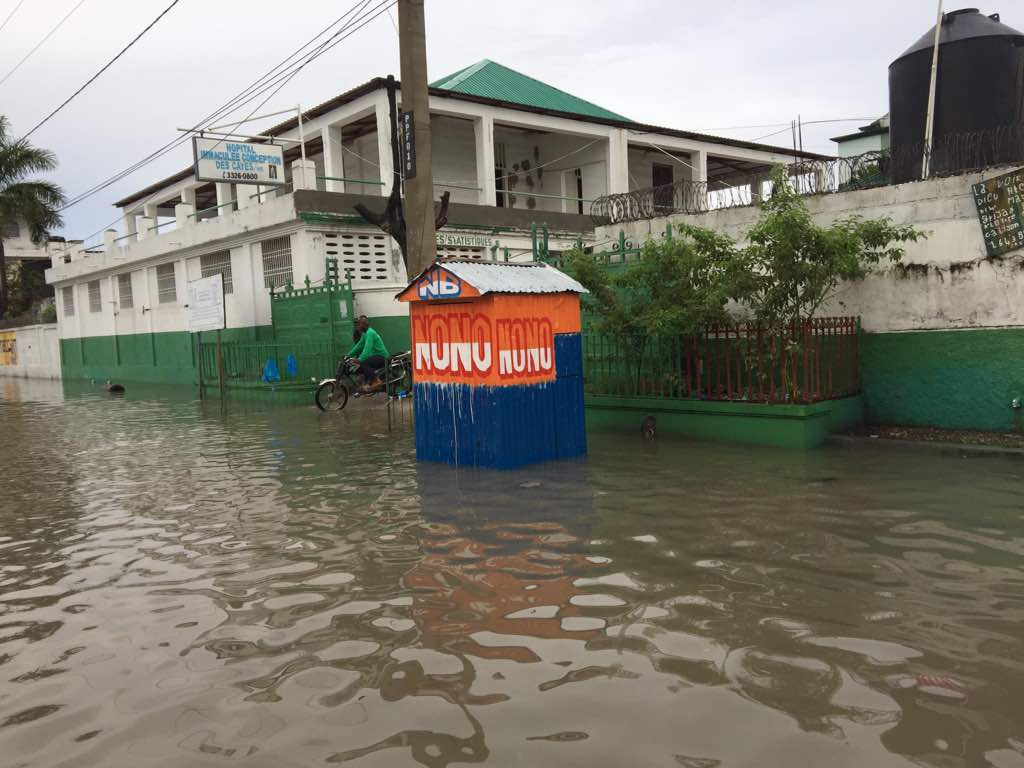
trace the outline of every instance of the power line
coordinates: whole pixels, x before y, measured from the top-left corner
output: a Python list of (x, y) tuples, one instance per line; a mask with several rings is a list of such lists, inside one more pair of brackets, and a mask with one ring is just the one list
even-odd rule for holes
[(0, 32), (4, 28), (14, 15), (20, 8), (24, 4), (25, 0), (19, 0), (15, 6), (0, 25)]
[(85, 0), (79, 0), (79, 1), (32, 49), (0, 80), (0, 86), (17, 71), (27, 59), (31, 57), (80, 7), (84, 4)]
[(161, 13), (97, 72), (69, 97), (41, 121), (23, 136), (23, 140), (27, 138), (64, 108), (68, 104), (98, 78), (168, 13), (181, 0), (174, 0)]
[(751, 139), (745, 141), (757, 142), (780, 134), (792, 130), (792, 124), (790, 123), (780, 130)]
[[(253, 101), (284, 78), (284, 82), (270, 95), (272, 96), (303, 68), (378, 17), (394, 4), (398, 0), (384, 0), (360, 17), (349, 21), (330, 38), (319, 46), (291, 71), (280, 74), (272, 81), (240, 103), (236, 105), (240, 97), (236, 97), (195, 125), (194, 130), (198, 130), (203, 124), (215, 119), (224, 114), (225, 110), (232, 111), (238, 107)], [(62, 211), (95, 194), (184, 143), (189, 138), (187, 133), (184, 137), (170, 142), (119, 174), (83, 193), (65, 205)], [(361, 13), (371, 0), (363, 0), (361, 7), (351, 9), (275, 67), (245, 90), (242, 95), (250, 91), (286, 62), (326, 33), (329, 29), (354, 11)], [(88, 240), (118, 222), (120, 216), (106, 226), (89, 236)], [(155, 192), (146, 199), (143, 204), (154, 198), (160, 192)], [(340, 37), (341, 33), (348, 32)], [(250, 115), (254, 114), (258, 107)]]
[[(300, 53), (355, 10), (356, 6), (351, 9), (329, 24), (324, 29), (254, 81), (233, 98), (195, 124), (194, 128), (198, 128), (246, 103), (246, 98), (256, 88), (280, 68), (285, 66)], [(104, 181), (80, 193), (66, 203), (65, 209), (75, 204), (132, 173), (136, 170), (166, 154), (186, 142), (188, 138), (188, 134), (177, 137), (130, 166)], [(364, 7), (368, 0), (363, 0)]]
[[(251, 119), (255, 113), (259, 110), (308, 64), (360, 29), (382, 13), (387, 12), (398, 0), (385, 0), (373, 8), (371, 13), (385, 7), (370, 18), (362, 17), (361, 23), (342, 37), (338, 37), (348, 28), (342, 28), (321, 44), (307, 60), (297, 67), (281, 81), (279, 85), (244, 118), (237, 123), (229, 133), (237, 130), (239, 126)], [(365, 0), (361, 12), (371, 0)], [(302, 142), (302, 135), (298, 137)]]
[[(709, 128), (694, 129), (699, 132), (708, 131), (714, 131), (737, 130), (763, 128), (774, 128), (784, 126), (788, 128), (790, 125), (790, 121), (773, 123), (743, 125)], [(877, 117), (860, 117), (856, 118), (844, 118), (809, 121), (802, 121), (803, 125), (816, 124), (850, 122), (872, 121), (878, 119)]]
[[(347, 17), (354, 13), (359, 14), (371, 0), (362, 0), (312, 38), (270, 69), (230, 100), (195, 124), (192, 129), (199, 130), (202, 125), (226, 115), (242, 106), (253, 101), (288, 75), (291, 70), (275, 73)], [(74, 197), (64, 205), (64, 210), (99, 192), (180, 146), (189, 140), (189, 135), (185, 134), (172, 140), (132, 165)], [(299, 60), (294, 66), (300, 68), (306, 65), (322, 52), (322, 44), (305, 55), (305, 61)], [(365, 17), (349, 20), (339, 31), (347, 29), (360, 20)]]

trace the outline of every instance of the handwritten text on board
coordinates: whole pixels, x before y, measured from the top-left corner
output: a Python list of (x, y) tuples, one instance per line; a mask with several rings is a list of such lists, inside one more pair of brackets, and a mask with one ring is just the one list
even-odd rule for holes
[(988, 256), (993, 257), (1020, 248), (1024, 248), (1024, 169), (976, 183), (972, 188)]
[(197, 332), (223, 329), (225, 325), (225, 314), (223, 280), (222, 274), (218, 274), (188, 282), (188, 324), (190, 332)]

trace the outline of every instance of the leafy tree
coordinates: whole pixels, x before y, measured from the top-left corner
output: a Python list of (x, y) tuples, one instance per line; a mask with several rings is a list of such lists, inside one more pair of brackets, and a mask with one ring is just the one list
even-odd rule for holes
[[(645, 363), (667, 352), (660, 342), (664, 339), (672, 350), (683, 336), (697, 335), (707, 323), (727, 320), (727, 302), (740, 295), (747, 280), (747, 273), (731, 239), (708, 230), (686, 225), (679, 228), (676, 237), (657, 242), (649, 240), (641, 250), (639, 259), (612, 272), (601, 258), (577, 250), (570, 255), (565, 268), (591, 292), (584, 299), (584, 310), (592, 314), (594, 330), (607, 335), (599, 351), (610, 361), (620, 359), (626, 367), (619, 372), (627, 375), (637, 388), (645, 377)], [(675, 387), (681, 382), (679, 371), (661, 376), (659, 383)], [(616, 375), (613, 367), (608, 374)]]
[(0, 116), (0, 319), (8, 310), (8, 273), (2, 233), (3, 226), (21, 222), (27, 226), (31, 240), (37, 244), (44, 243), (49, 231), (63, 224), (59, 209), (66, 199), (60, 187), (50, 182), (30, 179), (31, 174), (50, 171), (56, 167), (56, 157), (51, 151), (34, 147), (26, 139), (14, 139), (9, 134), (9, 123), (6, 117)]
[(814, 224), (803, 199), (789, 184), (783, 168), (776, 168), (772, 174), (772, 194), (760, 202), (761, 216), (747, 234), (748, 245), (744, 252), (744, 261), (750, 270), (744, 300), (758, 319), (775, 329), (784, 329), (811, 318), (835, 293), (841, 282), (863, 278), (871, 267), (887, 262), (896, 263), (905, 254), (901, 244), (924, 238), (924, 233), (910, 226), (895, 225), (888, 217), (869, 220), (854, 216), (841, 219), (827, 227)]
[(726, 235), (687, 225), (679, 227), (680, 238), (645, 244), (638, 260), (618, 268), (614, 275), (601, 258), (576, 252), (569, 257), (566, 268), (591, 292), (584, 306), (596, 315), (593, 329), (629, 340), (617, 353), (640, 382), (646, 351), (652, 348), (652, 339), (698, 335), (708, 323), (729, 322), (731, 306), (755, 316), (764, 334), (734, 339), (737, 353), (747, 358), (749, 369), (768, 382), (780, 371), (784, 395), (794, 401), (801, 396), (788, 361), (798, 359), (809, 340), (804, 324), (835, 294), (840, 282), (862, 278), (874, 266), (903, 258), (902, 244), (925, 236), (911, 226), (897, 226), (889, 219), (844, 218), (826, 227), (814, 223), (801, 196), (792, 188), (782, 167), (772, 172), (773, 194), (760, 202), (760, 217), (746, 235), (746, 245), (742, 247)]
[(53, 296), (53, 290), (45, 283), (44, 269), (45, 265), (41, 263), (31, 263), (22, 260), (9, 270), (6, 312), (8, 317), (15, 317), (21, 315), (27, 315), (40, 300)]
[(666, 336), (688, 335), (698, 332), (706, 323), (727, 320), (726, 306), (729, 300), (743, 295), (750, 278), (732, 239), (706, 229), (683, 224), (675, 237), (658, 242), (648, 241), (641, 249), (640, 258), (616, 273), (611, 272), (600, 257), (575, 251), (568, 256), (567, 270), (591, 292), (584, 305), (596, 315), (595, 329), (603, 333)]

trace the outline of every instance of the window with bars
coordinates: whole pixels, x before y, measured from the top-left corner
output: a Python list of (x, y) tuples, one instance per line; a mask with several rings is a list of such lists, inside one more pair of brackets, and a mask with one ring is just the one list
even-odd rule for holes
[(74, 299), (74, 286), (67, 286), (62, 288), (63, 315), (67, 317), (74, 316), (75, 312)]
[(88, 287), (89, 309), (91, 313), (97, 313), (102, 312), (102, 302), (100, 280), (96, 280), (88, 282)]
[(292, 281), (293, 275), (291, 243), (291, 236), (283, 236), (265, 240), (260, 243), (263, 267), (265, 288), (280, 288)]
[(233, 288), (230, 251), (223, 251), (215, 253), (200, 256), (201, 277), (208, 277), (219, 273), (223, 275), (223, 285), (225, 294), (229, 294), (233, 292)]
[(159, 265), (156, 270), (158, 299), (158, 303), (174, 303), (177, 299), (176, 292), (175, 269), (175, 264), (169, 264)]
[(119, 274), (117, 280), (118, 284), (119, 302), (120, 309), (129, 309), (133, 307), (133, 299), (131, 273)]

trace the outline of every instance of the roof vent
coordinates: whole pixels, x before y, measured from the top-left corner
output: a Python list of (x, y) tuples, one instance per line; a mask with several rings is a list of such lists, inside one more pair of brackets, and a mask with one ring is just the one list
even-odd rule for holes
[(994, 21), (999, 22), (1000, 20), (1000, 14), (998, 13), (993, 13), (991, 14), (987, 17)]

